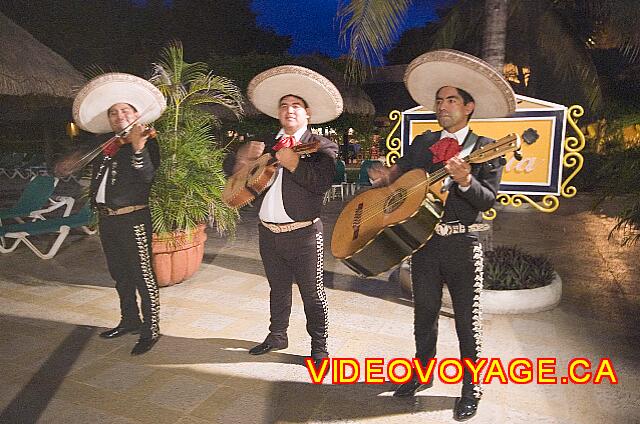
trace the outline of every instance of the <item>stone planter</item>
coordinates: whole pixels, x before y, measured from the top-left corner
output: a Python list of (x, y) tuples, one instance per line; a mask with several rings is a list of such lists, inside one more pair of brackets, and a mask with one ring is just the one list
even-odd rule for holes
[[(557, 306), (561, 299), (562, 289), (562, 284), (560, 276), (554, 272), (555, 277), (550, 285), (532, 289), (506, 290), (483, 290), (481, 296), (482, 312), (490, 314), (514, 314), (533, 313), (545, 311), (552, 309)], [(399, 278), (403, 293), (411, 293), (411, 284), (410, 267), (403, 264), (400, 269)], [(444, 289), (442, 303), (443, 307), (452, 310), (451, 300), (447, 289)]]
[(181, 232), (172, 233), (173, 237), (164, 237), (161, 239), (155, 234), (153, 234), (152, 246), (153, 256), (153, 266), (159, 287), (170, 286), (179, 283), (192, 276), (198, 269), (201, 264), (204, 253), (204, 244), (207, 238), (205, 231), (205, 225), (200, 225), (191, 235)]
[(542, 287), (530, 289), (508, 290), (483, 290), (481, 297), (482, 307), (483, 312), (495, 314), (510, 314), (533, 313), (545, 311), (552, 309), (557, 306), (561, 299), (562, 289), (562, 284), (560, 276), (554, 272), (554, 278), (550, 285)]

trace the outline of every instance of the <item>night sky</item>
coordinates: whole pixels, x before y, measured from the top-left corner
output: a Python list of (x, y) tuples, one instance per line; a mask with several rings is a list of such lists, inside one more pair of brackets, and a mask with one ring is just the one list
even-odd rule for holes
[[(253, 0), (253, 8), (260, 26), (272, 28), (280, 35), (292, 35), (293, 44), (289, 51), (293, 55), (303, 54), (320, 53), (333, 57), (337, 57), (346, 53), (346, 49), (340, 46), (338, 25), (335, 18), (339, 0)], [(435, 8), (454, 2), (450, 0), (414, 0), (405, 18), (405, 29), (413, 27), (422, 26), (427, 22), (436, 20)]]

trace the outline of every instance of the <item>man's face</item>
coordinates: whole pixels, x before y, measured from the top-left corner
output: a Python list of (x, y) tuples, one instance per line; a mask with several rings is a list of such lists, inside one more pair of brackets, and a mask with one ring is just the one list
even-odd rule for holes
[(135, 121), (139, 117), (139, 113), (130, 105), (126, 103), (117, 103), (110, 107), (108, 111), (108, 117), (110, 125), (113, 131), (117, 133), (124, 129), (130, 124)]
[(301, 128), (308, 125), (308, 121), (310, 116), (309, 111), (305, 106), (303, 100), (294, 96), (286, 96), (280, 100), (278, 115), (281, 126), (287, 134), (292, 135)]
[(436, 113), (437, 119), (441, 127), (450, 132), (453, 133), (465, 127), (467, 123), (467, 116), (473, 112), (475, 105), (472, 101), (465, 105), (463, 99), (455, 87), (445, 86), (440, 89), (437, 94), (434, 108)]

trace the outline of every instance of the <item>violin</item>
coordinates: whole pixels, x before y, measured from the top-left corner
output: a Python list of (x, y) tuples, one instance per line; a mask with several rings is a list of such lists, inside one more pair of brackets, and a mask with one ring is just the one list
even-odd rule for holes
[[(127, 137), (133, 127), (134, 122), (122, 131), (96, 147), (87, 153), (84, 153), (76, 151), (58, 162), (55, 166), (53, 172), (56, 177), (67, 177), (83, 168), (93, 160), (103, 150), (116, 149), (132, 142)], [(143, 136), (147, 136), (153, 139), (157, 134), (156, 128), (148, 127), (142, 132)]]

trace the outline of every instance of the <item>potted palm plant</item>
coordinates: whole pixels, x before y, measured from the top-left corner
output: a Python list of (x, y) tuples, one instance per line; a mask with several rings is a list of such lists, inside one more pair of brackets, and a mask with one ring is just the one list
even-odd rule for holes
[(184, 61), (183, 48), (180, 42), (171, 42), (161, 53), (160, 59), (154, 66), (154, 75), (150, 80), (167, 98), (168, 108), (155, 125), (158, 131), (157, 139), (160, 147), (162, 162), (157, 172), (150, 196), (150, 204), (154, 234), (153, 242), (154, 266), (159, 285), (164, 286), (175, 284), (189, 277), (198, 269), (204, 253), (205, 229), (207, 223), (213, 226), (221, 233), (234, 231), (238, 216), (237, 211), (226, 206), (220, 198), (226, 180), (221, 168), (225, 151), (215, 143), (212, 131), (219, 122), (214, 115), (203, 110), (200, 105), (215, 104), (228, 108), (238, 117), (242, 112), (242, 96), (239, 89), (229, 79), (214, 75), (205, 63), (188, 63)]

